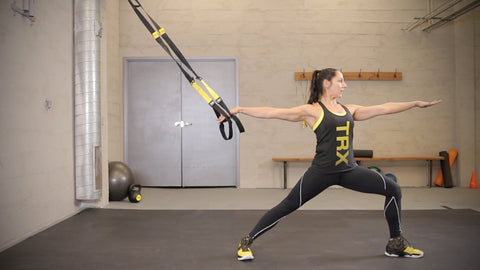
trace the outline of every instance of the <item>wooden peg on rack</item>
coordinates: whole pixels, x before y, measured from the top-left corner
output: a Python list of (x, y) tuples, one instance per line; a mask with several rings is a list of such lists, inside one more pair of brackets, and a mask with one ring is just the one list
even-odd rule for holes
[[(358, 80), (370, 80), (389, 81), (389, 80), (393, 81), (397, 81), (402, 80), (402, 72), (398, 72), (396, 68), (394, 72), (381, 72), (379, 68), (376, 72), (364, 72), (361, 68), (359, 72), (342, 72), (345, 80), (347, 81)], [(294, 78), (296, 81), (311, 80), (313, 72), (308, 72), (303, 71), (303, 72), (294, 72)]]
[(294, 77), (295, 81), (303, 81), (307, 80), (308, 81), (312, 79), (312, 76), (313, 72), (308, 72), (302, 71), (304, 72), (296, 72), (294, 73)]
[(400, 72), (381, 72), (379, 69), (375, 72), (368, 72), (360, 71), (360, 73), (352, 72), (343, 72), (344, 79), (348, 81), (349, 80), (377, 80), (381, 81), (390, 80), (402, 80), (402, 73)]

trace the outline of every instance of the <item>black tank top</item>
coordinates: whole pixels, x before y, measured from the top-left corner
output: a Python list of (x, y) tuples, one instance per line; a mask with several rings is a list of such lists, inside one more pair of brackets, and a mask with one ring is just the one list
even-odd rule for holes
[(341, 105), (347, 113), (341, 115), (330, 112), (320, 101), (323, 112), (322, 116), (317, 121), (313, 128), (317, 138), (316, 153), (312, 165), (319, 167), (326, 172), (341, 172), (350, 170), (357, 166), (353, 154), (353, 134), (354, 120), (350, 112), (345, 106)]

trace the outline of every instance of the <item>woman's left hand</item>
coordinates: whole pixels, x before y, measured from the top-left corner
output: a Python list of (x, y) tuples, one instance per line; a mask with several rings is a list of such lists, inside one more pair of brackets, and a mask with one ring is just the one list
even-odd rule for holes
[(418, 101), (416, 104), (416, 106), (420, 108), (424, 108), (432, 106), (437, 104), (443, 101), (441, 100), (436, 100), (434, 101), (427, 102), (423, 101)]

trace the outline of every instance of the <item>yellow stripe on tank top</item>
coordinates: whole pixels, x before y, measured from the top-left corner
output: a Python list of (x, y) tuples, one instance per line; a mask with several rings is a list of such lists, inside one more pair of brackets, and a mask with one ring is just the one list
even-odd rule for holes
[(322, 112), (320, 116), (314, 125), (313, 124), (312, 130), (315, 131), (321, 123), (322, 122), (324, 117), (324, 112), (322, 108)]

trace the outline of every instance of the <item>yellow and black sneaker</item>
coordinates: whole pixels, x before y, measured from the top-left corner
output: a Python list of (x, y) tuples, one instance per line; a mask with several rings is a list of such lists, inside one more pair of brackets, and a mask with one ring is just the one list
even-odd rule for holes
[(407, 240), (402, 236), (399, 236), (399, 237), (389, 240), (386, 247), (385, 254), (386, 256), (393, 257), (401, 257), (416, 258), (420, 258), (424, 256), (424, 252), (418, 249), (411, 247)]
[(253, 260), (254, 258), (252, 250), (250, 249), (250, 245), (251, 245), (253, 241), (250, 236), (247, 235), (241, 240), (238, 246), (237, 255), (239, 257), (237, 257), (239, 261), (244, 261)]

